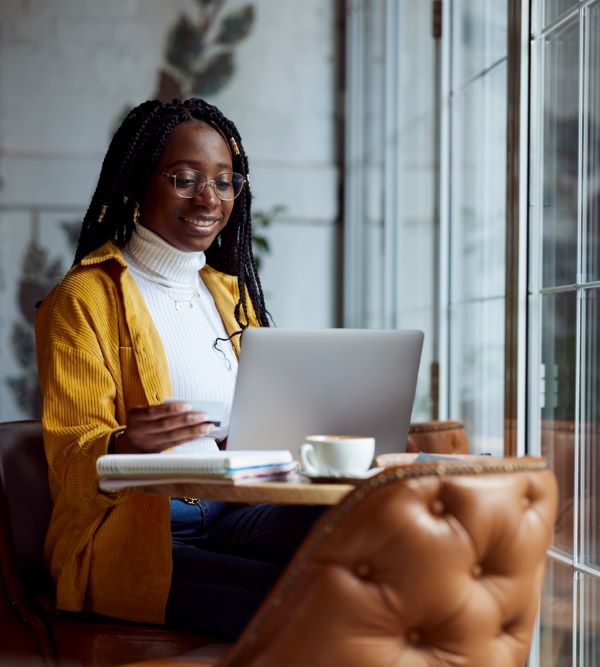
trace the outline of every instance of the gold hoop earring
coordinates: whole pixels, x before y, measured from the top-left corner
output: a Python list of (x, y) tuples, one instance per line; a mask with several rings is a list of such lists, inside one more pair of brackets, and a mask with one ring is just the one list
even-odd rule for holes
[(138, 225), (140, 222), (140, 210), (139, 203), (136, 202), (134, 209), (133, 215), (133, 219), (134, 225)]

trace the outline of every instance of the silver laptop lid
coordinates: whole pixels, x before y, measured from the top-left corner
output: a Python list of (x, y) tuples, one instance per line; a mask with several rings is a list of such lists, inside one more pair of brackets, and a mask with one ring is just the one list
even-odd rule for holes
[(376, 454), (404, 451), (414, 399), (424, 332), (413, 330), (363, 330), (347, 329), (295, 330), (271, 328), (250, 328), (244, 330), (227, 447), (231, 449), (290, 449), (296, 457), (305, 436), (313, 434), (339, 434), (372, 436), (376, 438)]

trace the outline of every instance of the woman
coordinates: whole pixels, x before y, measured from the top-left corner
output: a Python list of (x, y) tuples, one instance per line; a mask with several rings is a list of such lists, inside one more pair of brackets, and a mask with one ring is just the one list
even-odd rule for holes
[[(46, 543), (46, 554), (56, 586), (58, 608), (71, 611), (85, 610), (128, 620), (169, 624), (232, 640), (240, 632), (321, 510), (278, 506), (241, 507), (205, 501), (170, 499), (136, 492), (109, 495), (98, 491), (95, 467), (97, 456), (108, 453), (156, 452), (194, 439), (196, 446), (209, 452), (224, 444), (235, 379), (240, 333), (248, 326), (269, 326), (263, 294), (252, 256), (248, 163), (238, 131), (217, 109), (198, 98), (169, 104), (151, 100), (132, 110), (112, 139), (83, 225), (73, 267), (40, 306), (36, 322), (38, 363), (43, 396), (43, 428), (54, 507)], [(206, 415), (189, 410), (191, 399), (224, 401), (228, 415), (218, 430), (204, 420)]]

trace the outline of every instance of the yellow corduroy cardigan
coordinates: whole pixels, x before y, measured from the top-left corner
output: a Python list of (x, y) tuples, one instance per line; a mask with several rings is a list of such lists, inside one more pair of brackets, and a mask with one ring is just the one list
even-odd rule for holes
[[(46, 558), (56, 585), (57, 607), (71, 611), (87, 610), (114, 617), (140, 622), (163, 623), (172, 569), (169, 499), (130, 490), (113, 497), (98, 491), (95, 467), (97, 457), (106, 453), (111, 435), (126, 423), (127, 410), (135, 406), (158, 404), (172, 392), (165, 351), (151, 316), (117, 245), (109, 241), (72, 268), (42, 303), (36, 316), (36, 344), (41, 388), (44, 397), (42, 418), (50, 484), (54, 505), (46, 543)], [(212, 295), (229, 336), (240, 329), (233, 315), (239, 292), (235, 278), (205, 266), (200, 274)], [(248, 298), (249, 325), (259, 325)], [(231, 340), (239, 354), (239, 335)]]

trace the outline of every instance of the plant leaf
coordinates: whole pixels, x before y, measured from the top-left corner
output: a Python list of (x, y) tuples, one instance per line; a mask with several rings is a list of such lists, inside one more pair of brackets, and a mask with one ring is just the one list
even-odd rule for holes
[(258, 250), (269, 253), (270, 249), (270, 244), (268, 240), (264, 237), (260, 236), (254, 236), (253, 239), (255, 245)]
[(198, 58), (204, 50), (205, 42), (204, 35), (185, 15), (181, 15), (169, 35), (167, 43), (167, 50), (165, 55), (167, 62), (185, 75), (190, 76), (194, 73), (194, 66)]
[(210, 95), (219, 91), (227, 82), (231, 77), (234, 70), (233, 53), (229, 51), (225, 51), (213, 55), (206, 63), (203, 68), (197, 71), (193, 78), (192, 85), (195, 94), (199, 96)]
[(18, 362), (20, 367), (27, 369), (35, 366), (35, 346), (34, 335), (32, 329), (24, 325), (18, 321), (14, 321), (11, 339), (11, 347), (15, 357)]
[(178, 98), (182, 99), (184, 96), (181, 89), (180, 83), (170, 74), (164, 70), (159, 70), (158, 90), (154, 97), (164, 102), (171, 102), (174, 98)]
[(216, 42), (226, 45), (233, 45), (248, 36), (254, 21), (254, 7), (251, 5), (246, 5), (240, 9), (231, 13), (222, 19), (219, 32), (216, 38)]

